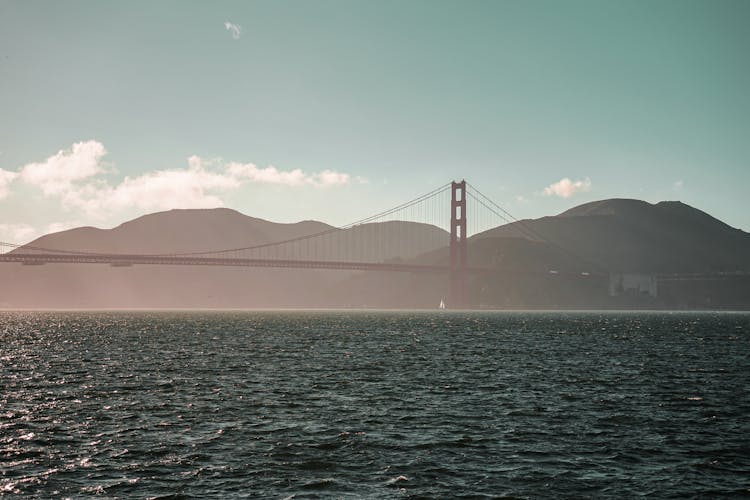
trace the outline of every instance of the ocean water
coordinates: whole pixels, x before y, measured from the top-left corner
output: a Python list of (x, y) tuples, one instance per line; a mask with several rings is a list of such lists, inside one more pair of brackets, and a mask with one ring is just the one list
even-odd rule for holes
[(298, 498), (440, 498), (679, 497), (750, 496), (750, 315), (725, 313), (440, 313), (424, 312), (68, 313), (0, 312), (0, 495), (37, 497)]

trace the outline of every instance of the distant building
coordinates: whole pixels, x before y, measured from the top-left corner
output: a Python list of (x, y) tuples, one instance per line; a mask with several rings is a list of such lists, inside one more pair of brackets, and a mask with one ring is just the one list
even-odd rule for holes
[(609, 287), (609, 296), (632, 295), (647, 295), (651, 297), (657, 297), (657, 279), (655, 275), (647, 274), (610, 274)]

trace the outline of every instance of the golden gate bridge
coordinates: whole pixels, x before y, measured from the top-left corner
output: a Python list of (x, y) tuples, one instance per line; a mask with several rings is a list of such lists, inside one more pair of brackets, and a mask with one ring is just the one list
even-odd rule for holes
[[(79, 249), (56, 249), (6, 243), (0, 245), (11, 250), (0, 255), (0, 262), (14, 262), (26, 265), (61, 264), (107, 264), (118, 267), (138, 265), (226, 266), (278, 268), (326, 269), (446, 274), (449, 280), (449, 302), (454, 309), (467, 306), (467, 279), (470, 274), (497, 271), (496, 267), (470, 266), (468, 238), (507, 223), (513, 223), (520, 236), (557, 246), (511, 214), (464, 180), (451, 182), (400, 205), (346, 225), (283, 240), (227, 249), (163, 253), (130, 253), (102, 252)], [(587, 277), (596, 272), (589, 262), (587, 271), (577, 273)], [(420, 226), (406, 225), (388, 226), (401, 221), (417, 222)], [(447, 247), (447, 260), (444, 251)]]

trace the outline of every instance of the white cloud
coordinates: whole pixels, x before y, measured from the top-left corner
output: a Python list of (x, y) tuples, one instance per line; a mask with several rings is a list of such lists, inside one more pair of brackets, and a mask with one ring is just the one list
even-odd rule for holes
[(5, 170), (0, 167), (0, 199), (4, 199), (9, 195), (10, 191), (10, 184), (18, 177), (18, 173), (10, 171)]
[(326, 170), (312, 176), (312, 183), (316, 185), (325, 187), (330, 186), (344, 185), (349, 183), (350, 178), (349, 174), (336, 172), (331, 170), (326, 169)]
[(293, 186), (311, 185), (319, 187), (325, 187), (348, 184), (350, 180), (350, 175), (345, 173), (338, 172), (327, 169), (321, 172), (312, 174), (306, 174), (300, 169), (296, 169), (289, 171), (281, 171), (272, 165), (262, 169), (251, 163), (245, 164), (233, 162), (226, 166), (227, 172), (230, 176), (238, 180), (245, 180), (257, 183), (274, 184)]
[(61, 194), (70, 189), (72, 184), (78, 181), (92, 177), (105, 172), (101, 159), (106, 153), (104, 146), (95, 140), (74, 143), (69, 150), (62, 150), (40, 163), (29, 163), (20, 170), (20, 177), (26, 182), (41, 188), (45, 195)]
[(545, 187), (543, 193), (547, 196), (556, 195), (565, 198), (570, 197), (577, 193), (582, 192), (589, 191), (592, 185), (589, 178), (585, 178), (584, 180), (574, 181), (566, 177), (557, 182)]
[(134, 176), (127, 176), (118, 182), (113, 182), (108, 177), (114, 170), (104, 159), (107, 153), (102, 143), (91, 140), (74, 143), (70, 148), (60, 151), (43, 161), (25, 164), (16, 171), (0, 169), (0, 200), (10, 196), (15, 185), (22, 184), (39, 190), (48, 200), (59, 203), (59, 212), (55, 218), (64, 212), (73, 213), (67, 221), (35, 226), (23, 223), (0, 223), (0, 242), (25, 243), (45, 234), (61, 231), (96, 221), (103, 221), (116, 214), (131, 215), (133, 209), (141, 211), (153, 211), (177, 208), (211, 208), (224, 206), (223, 196), (251, 184), (270, 184), (295, 188), (328, 188), (368, 180), (328, 169), (317, 172), (306, 172), (301, 169), (282, 170), (274, 166), (261, 168), (251, 163), (225, 162), (192, 156), (187, 159), (187, 167), (162, 169)]
[(684, 188), (684, 184), (683, 180), (678, 180), (674, 182), (672, 188), (676, 191), (680, 191)]
[(275, 166), (269, 166), (265, 168), (259, 168), (255, 165), (250, 163), (244, 164), (236, 162), (232, 162), (227, 165), (227, 173), (233, 178), (246, 180), (252, 182), (268, 184), (279, 184), (291, 186), (300, 186), (306, 183), (309, 179), (300, 168), (289, 171), (279, 171)]
[(529, 203), (529, 199), (528, 199), (522, 195), (517, 195), (515, 198), (517, 202), (522, 203)]
[(233, 23), (227, 20), (224, 24), (225, 30), (229, 31), (233, 39), (237, 40), (241, 37), (242, 28), (240, 25)]
[(225, 192), (239, 187), (240, 183), (235, 179), (222, 173), (212, 172), (200, 166), (191, 166), (187, 169), (176, 169), (155, 171), (136, 177), (126, 177), (118, 186), (102, 188), (93, 196), (82, 201), (94, 209), (115, 210), (133, 207), (144, 209), (198, 208), (210, 208), (224, 206), (223, 202), (216, 191)]
[[(22, 224), (0, 224), (0, 241), (11, 243), (25, 243), (35, 238), (39, 233), (36, 228), (28, 224), (20, 223)], [(10, 248), (0, 248), (0, 252), (4, 252), (10, 250)]]
[(120, 182), (113, 185), (103, 176), (108, 172), (102, 161), (107, 152), (104, 146), (96, 141), (77, 142), (69, 149), (60, 151), (43, 162), (26, 164), (18, 173), (0, 170), (0, 198), (7, 195), (9, 184), (18, 178), (28, 184), (39, 188), (45, 196), (59, 199), (64, 209), (79, 209), (89, 216), (103, 217), (117, 211), (132, 208), (155, 210), (178, 208), (210, 208), (224, 205), (221, 195), (250, 183), (275, 184), (287, 186), (310, 186), (322, 188), (350, 183), (350, 174), (327, 169), (317, 173), (307, 173), (300, 169), (281, 170), (273, 166), (262, 168), (250, 163), (231, 162), (224, 165), (220, 160), (205, 160), (195, 156), (188, 157), (188, 168), (180, 168), (157, 170), (133, 177), (126, 177)]

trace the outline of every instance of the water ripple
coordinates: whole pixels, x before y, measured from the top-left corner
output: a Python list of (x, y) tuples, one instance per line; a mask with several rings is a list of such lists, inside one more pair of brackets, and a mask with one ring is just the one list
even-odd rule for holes
[(709, 497), (750, 495), (750, 395), (750, 314), (525, 313), (288, 313), (0, 313), (0, 495), (184, 498), (267, 497), (291, 498), (434, 497), (481, 498), (573, 497)]

